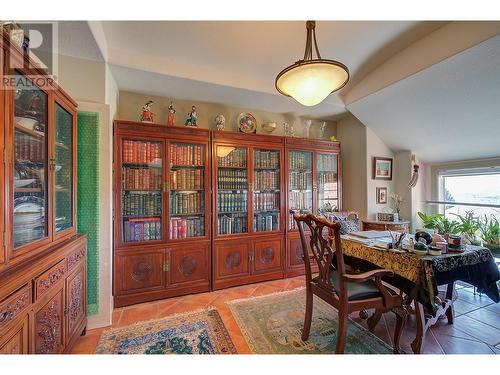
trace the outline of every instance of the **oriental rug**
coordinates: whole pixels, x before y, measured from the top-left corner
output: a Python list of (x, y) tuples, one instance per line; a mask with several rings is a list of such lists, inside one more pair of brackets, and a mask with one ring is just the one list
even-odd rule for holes
[(208, 309), (179, 314), (160, 319), (137, 323), (126, 327), (108, 330), (102, 334), (96, 350), (96, 354), (233, 354), (237, 353), (235, 347), (216, 309)]
[[(335, 309), (315, 296), (314, 298), (313, 317), (309, 339), (305, 342), (301, 340), (305, 309), (305, 288), (300, 288), (295, 290), (230, 301), (227, 303), (252, 352), (259, 354), (310, 354), (335, 353), (337, 322), (338, 317)], [(359, 324), (349, 319), (347, 340), (345, 354), (392, 354), (392, 348)]]

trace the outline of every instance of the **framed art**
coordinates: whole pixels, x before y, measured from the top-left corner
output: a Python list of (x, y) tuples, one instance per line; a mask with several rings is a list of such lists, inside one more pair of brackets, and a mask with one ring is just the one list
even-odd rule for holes
[(377, 157), (373, 157), (373, 179), (384, 180), (392, 180), (393, 162), (393, 158)]
[(377, 187), (376, 190), (376, 200), (377, 204), (387, 204), (387, 187)]

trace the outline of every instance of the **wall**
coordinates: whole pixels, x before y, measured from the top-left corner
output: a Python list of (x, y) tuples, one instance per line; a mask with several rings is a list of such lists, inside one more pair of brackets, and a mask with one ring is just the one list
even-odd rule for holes
[[(119, 95), (120, 99), (117, 119), (138, 121), (142, 106), (149, 100), (153, 100), (152, 111), (155, 115), (155, 122), (160, 123), (166, 123), (167, 115), (167, 109), (172, 100), (176, 111), (176, 125), (183, 125), (186, 119), (187, 115), (191, 110), (191, 106), (195, 104), (198, 117), (198, 127), (216, 130), (214, 118), (219, 114), (223, 114), (226, 119), (225, 131), (238, 131), (237, 124), (238, 115), (243, 112), (249, 112), (256, 118), (258, 126), (257, 133), (264, 134), (260, 126), (263, 122), (274, 122), (278, 125), (272, 135), (283, 135), (283, 122), (287, 122), (294, 125), (295, 135), (301, 137), (303, 136), (305, 118), (284, 114), (267, 112), (245, 108), (232, 107), (221, 104), (175, 99), (149, 95), (139, 93), (124, 91), (120, 91)], [(319, 132), (322, 121), (314, 120), (310, 129), (310, 138), (319, 138)], [(336, 124), (333, 122), (327, 122), (327, 126), (324, 133), (324, 139), (329, 139), (329, 137), (336, 134)]]

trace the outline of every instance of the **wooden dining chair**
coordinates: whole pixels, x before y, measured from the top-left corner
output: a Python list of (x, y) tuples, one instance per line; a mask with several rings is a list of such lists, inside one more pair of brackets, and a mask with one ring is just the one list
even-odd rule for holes
[[(402, 330), (406, 321), (407, 313), (403, 306), (403, 298), (397, 292), (383, 284), (381, 279), (385, 276), (393, 277), (393, 270), (380, 269), (361, 273), (346, 273), (340, 237), (340, 224), (312, 214), (303, 215), (293, 214), (301, 237), (306, 279), (306, 311), (302, 339), (308, 341), (311, 326), (313, 307), (313, 295), (317, 296), (338, 310), (338, 328), (336, 346), (336, 353), (343, 353), (345, 348), (347, 332), (347, 320), (350, 313), (373, 308), (375, 312), (367, 321), (369, 329), (372, 332), (384, 312), (391, 310), (396, 314), (396, 324), (394, 336), (394, 353), (400, 353), (399, 344)], [(313, 277), (311, 268), (311, 260), (317, 263), (319, 275)]]

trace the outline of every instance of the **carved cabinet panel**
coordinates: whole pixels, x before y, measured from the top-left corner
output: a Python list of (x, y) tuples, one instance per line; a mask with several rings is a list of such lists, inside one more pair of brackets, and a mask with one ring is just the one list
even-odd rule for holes
[(236, 276), (250, 275), (249, 250), (249, 245), (247, 241), (237, 241), (233, 242), (226, 241), (219, 244), (215, 243), (215, 251), (216, 257), (215, 261), (216, 271), (216, 278), (222, 278)]
[(66, 260), (62, 260), (41, 275), (35, 279), (35, 291), (36, 299), (39, 299), (43, 295), (53, 288), (57, 286), (57, 284), (67, 276), (67, 265)]
[(170, 277), (170, 284), (179, 284), (200, 281), (209, 281), (209, 265), (208, 261), (209, 245), (195, 245), (188, 248), (185, 246), (178, 248), (171, 248), (170, 253), (169, 271)]
[(161, 289), (165, 287), (165, 279), (164, 274), (167, 270), (165, 261), (164, 250), (146, 250), (130, 253), (121, 254), (116, 257), (115, 272), (119, 272), (121, 277), (115, 281), (119, 284), (115, 286), (118, 293), (130, 293)]
[(60, 353), (64, 347), (64, 293), (64, 287), (60, 287), (62, 288), (42, 307), (35, 313), (35, 332), (34, 330), (35, 353), (39, 354)]
[(67, 278), (66, 283), (66, 305), (64, 311), (67, 323), (66, 328), (66, 335), (68, 339), (72, 337), (85, 315), (86, 289), (84, 271), (85, 273), (85, 267), (80, 267), (77, 271)]
[(302, 257), (303, 257), (303, 253), (302, 246), (300, 238), (296, 238), (294, 239), (290, 239), (289, 242), (289, 262), (291, 266), (302, 266), (304, 265)]
[(11, 328), (9, 332), (4, 335), (0, 343), (0, 354), (27, 354), (29, 351), (28, 342), (29, 332), (28, 315), (24, 319)]
[(254, 250), (252, 258), (253, 262), (253, 268), (255, 272), (268, 272), (274, 270), (280, 270), (282, 267), (282, 240), (266, 240), (264, 241), (256, 241), (254, 244)]
[(0, 303), (0, 331), (10, 323), (23, 313), (23, 311), (29, 307), (31, 303), (31, 288), (28, 284), (16, 292)]

